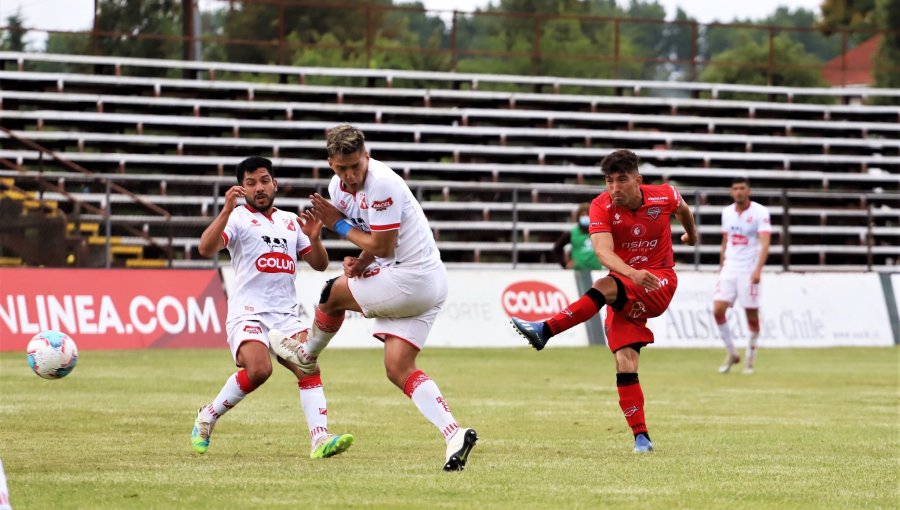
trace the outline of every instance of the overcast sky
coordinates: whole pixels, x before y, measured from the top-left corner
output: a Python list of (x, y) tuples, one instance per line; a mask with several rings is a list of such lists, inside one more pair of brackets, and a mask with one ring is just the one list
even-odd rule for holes
[[(6, 18), (20, 9), (28, 27), (58, 30), (80, 30), (89, 29), (92, 21), (92, 12), (94, 0), (0, 0), (0, 25), (6, 25)], [(779, 6), (786, 6), (792, 9), (803, 8), (818, 11), (822, 0), (747, 0), (741, 1), (719, 0), (662, 0), (658, 2), (666, 7), (668, 18), (672, 19), (678, 6), (700, 22), (729, 21), (735, 18), (759, 19), (772, 13)], [(488, 5), (489, 0), (423, 0), (427, 9), (469, 11)], [(202, 5), (225, 5), (227, 3), (209, 0), (201, 0)], [(620, 5), (627, 4), (627, 0), (617, 0)]]

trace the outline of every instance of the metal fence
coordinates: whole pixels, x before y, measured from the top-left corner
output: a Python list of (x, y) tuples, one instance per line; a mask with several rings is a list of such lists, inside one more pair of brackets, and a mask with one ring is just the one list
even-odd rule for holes
[[(262, 18), (271, 20), (278, 28), (264, 38), (253, 32), (230, 38), (203, 29), (200, 11), (184, 12), (182, 35), (108, 31), (98, 25), (96, 11), (92, 29), (80, 31), (55, 31), (32, 26), (20, 29), (27, 34), (49, 34), (86, 42), (82, 44), (60, 45), (52, 51), (71, 51), (85, 54), (112, 55), (142, 41), (155, 43), (156, 57), (190, 60), (221, 60), (224, 55), (231, 62), (290, 65), (310, 65), (302, 59), (308, 50), (323, 52), (329, 66), (379, 68), (398, 63), (392, 56), (399, 54), (416, 55), (415, 68), (421, 70), (464, 72), (484, 70), (486, 66), (499, 73), (574, 76), (602, 78), (698, 80), (709, 65), (743, 68), (764, 72), (767, 85), (778, 84), (778, 73), (791, 69), (805, 69), (821, 73), (829, 59), (838, 58), (829, 71), (840, 85), (849, 85), (851, 77), (861, 71), (878, 69), (878, 63), (849, 57), (848, 51), (873, 37), (897, 31), (833, 29), (826, 32), (819, 28), (717, 23), (563, 14), (483, 11), (429, 10), (413, 7), (376, 5), (365, 3), (328, 3), (291, 0), (219, 0), (215, 6), (224, 9), (252, 6)], [(301, 16), (305, 19), (340, 16), (360, 21), (362, 25), (353, 28), (354, 37), (308, 37), (292, 29), (291, 22)], [(727, 33), (766, 48), (766, 62), (713, 58), (722, 49)], [(780, 60), (777, 40), (782, 33), (804, 46), (814, 60), (789, 64)], [(403, 17), (430, 20), (437, 29), (433, 37), (410, 38), (410, 32), (396, 28)], [(504, 18), (506, 49), (497, 49), (485, 28), (495, 18)], [(590, 46), (557, 44), (557, 33), (571, 29), (590, 36)], [(900, 67), (882, 68), (888, 72), (900, 72)], [(7, 26), (0, 31), (15, 30)]]

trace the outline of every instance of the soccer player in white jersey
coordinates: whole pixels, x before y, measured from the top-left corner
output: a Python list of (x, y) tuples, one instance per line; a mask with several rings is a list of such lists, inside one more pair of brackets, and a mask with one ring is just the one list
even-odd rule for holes
[[(229, 250), (235, 275), (233, 289), (229, 297), (226, 324), (227, 337), (234, 360), (240, 370), (228, 378), (222, 389), (212, 402), (200, 408), (191, 435), (193, 449), (202, 454), (208, 450), (211, 433), (218, 419), (268, 379), (272, 372), (270, 349), (274, 343), (299, 345), (308, 335), (308, 327), (299, 320), (295, 283), (297, 262), (300, 257), (315, 270), (324, 271), (328, 265), (328, 255), (320, 239), (322, 223), (304, 213), (301, 217), (274, 207), (277, 183), (271, 161), (261, 157), (249, 157), (236, 166), (237, 184), (226, 191), (223, 209), (202, 234), (198, 248), (201, 255), (211, 257), (224, 248)], [(277, 357), (279, 362), (297, 376), (301, 403), (311, 436), (311, 458), (331, 457), (348, 449), (354, 440), (350, 434), (336, 435), (328, 434), (326, 401), (319, 371), (304, 373), (295, 365)], [(241, 207), (236, 206), (239, 196), (247, 203)]]
[(340, 125), (330, 130), (327, 137), (328, 163), (335, 173), (329, 187), (331, 202), (317, 194), (313, 194), (311, 216), (363, 250), (358, 257), (345, 257), (343, 264), (344, 275), (326, 282), (316, 309), (312, 331), (307, 341), (295, 353), (279, 352), (281, 356), (296, 361), (305, 372), (316, 371), (318, 356), (341, 326), (347, 310), (357, 311), (374, 320), (373, 336), (384, 343), (384, 362), (387, 378), (411, 399), (419, 410), (441, 433), (446, 443), (445, 471), (462, 470), (477, 439), (475, 430), (460, 427), (435, 382), (416, 366), (416, 360), (437, 315), (446, 300), (448, 289), (447, 274), (423, 210), (402, 178), (386, 165), (369, 157), (363, 132), (349, 125)]
[(750, 200), (750, 188), (748, 179), (740, 177), (733, 180), (730, 193), (735, 202), (722, 211), (722, 240), (720, 260), (720, 272), (713, 298), (713, 312), (721, 336), (727, 350), (726, 358), (719, 371), (727, 374), (733, 365), (741, 360), (737, 353), (726, 318), (727, 309), (736, 302), (745, 309), (750, 335), (746, 349), (744, 374), (752, 374), (760, 328), (759, 314), (761, 273), (768, 256), (771, 233), (770, 213), (765, 206)]

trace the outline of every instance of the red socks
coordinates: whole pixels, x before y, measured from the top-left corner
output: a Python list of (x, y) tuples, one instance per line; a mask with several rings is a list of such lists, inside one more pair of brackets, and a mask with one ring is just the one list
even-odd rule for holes
[(619, 373), (617, 376), (617, 385), (620, 398), (619, 403), (628, 424), (631, 428), (634, 435), (642, 433), (647, 434), (647, 427), (645, 422), (644, 409), (644, 399), (637, 373)]
[(546, 324), (552, 334), (556, 335), (588, 320), (599, 311), (600, 308), (606, 304), (606, 300), (602, 293), (592, 287), (584, 295), (557, 314), (547, 320)]

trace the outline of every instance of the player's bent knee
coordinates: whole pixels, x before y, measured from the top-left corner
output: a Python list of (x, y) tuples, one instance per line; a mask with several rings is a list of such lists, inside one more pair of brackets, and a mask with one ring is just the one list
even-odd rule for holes
[[(611, 275), (605, 277), (613, 281), (615, 285), (615, 298), (610, 303), (610, 305), (614, 310), (621, 311), (626, 303), (628, 299), (625, 287), (618, 277)], [(606, 296), (609, 298), (613, 296)]]
[(271, 363), (267, 364), (262, 364), (246, 367), (247, 375), (251, 383), (255, 386), (259, 386), (266, 382), (271, 375), (273, 369)]

